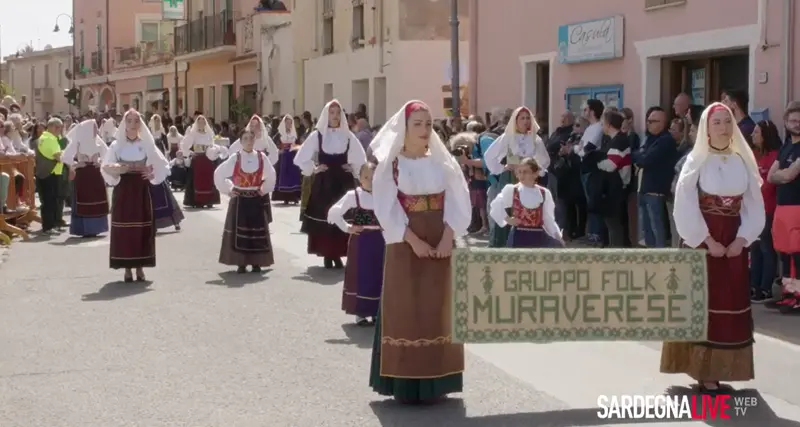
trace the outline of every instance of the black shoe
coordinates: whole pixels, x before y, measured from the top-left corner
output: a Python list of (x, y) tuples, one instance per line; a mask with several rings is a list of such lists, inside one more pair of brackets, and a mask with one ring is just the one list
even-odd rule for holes
[(175, 226), (175, 230), (177, 231), (181, 231), (181, 226), (176, 224)]
[(247, 269), (246, 266), (239, 266), (237, 269), (237, 273), (240, 274), (247, 273)]
[(260, 273), (262, 270), (260, 266), (254, 265), (253, 264), (251, 271), (255, 273)]
[(330, 258), (326, 258), (328, 257), (324, 258), (324, 266), (326, 269), (330, 269), (333, 268), (333, 260)]
[(333, 264), (335, 268), (339, 269), (344, 268), (343, 262), (342, 262), (341, 258), (334, 258), (333, 260)]
[(756, 291), (754, 290), (751, 294), (751, 303), (758, 304), (763, 304), (767, 303), (772, 300), (772, 296), (771, 292)]
[(133, 281), (133, 277), (132, 273), (125, 273), (124, 278), (124, 282), (128, 283), (132, 283)]

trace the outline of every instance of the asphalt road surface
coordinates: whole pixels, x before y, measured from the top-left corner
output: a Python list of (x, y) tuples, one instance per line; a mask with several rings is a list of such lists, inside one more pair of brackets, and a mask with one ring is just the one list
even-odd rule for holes
[[(351, 326), (352, 318), (340, 311), (341, 273), (323, 270), (320, 260), (305, 254), (305, 237), (299, 231), (297, 207), (275, 207), (272, 237), (278, 264), (262, 275), (237, 276), (217, 262), (225, 208), (188, 213), (181, 232), (160, 233), (157, 243), (158, 267), (146, 272), (153, 283), (148, 288), (117, 283), (122, 273), (108, 269), (108, 238), (86, 241), (65, 236), (16, 244), (0, 270), (0, 427), (427, 427), (522, 427), (707, 425), (700, 421), (683, 422), (602, 420), (597, 417), (598, 395), (662, 394), (671, 387), (691, 384), (689, 377), (658, 374), (660, 343), (588, 343), (468, 345), (464, 392), (434, 406), (405, 407), (374, 394), (367, 385), (373, 329)], [(705, 421), (711, 426), (800, 427), (800, 319), (757, 310), (756, 381), (734, 384), (743, 395), (756, 396), (759, 406), (749, 409), (746, 416), (727, 421)]]

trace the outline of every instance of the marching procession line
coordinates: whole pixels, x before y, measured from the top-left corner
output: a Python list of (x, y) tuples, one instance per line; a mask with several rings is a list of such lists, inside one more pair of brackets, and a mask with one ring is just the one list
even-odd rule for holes
[[(467, 345), (468, 352), (533, 388), (549, 395), (574, 408), (595, 408), (599, 395), (659, 395), (672, 386), (688, 386), (692, 382), (689, 377), (678, 375), (659, 374), (660, 343), (620, 342), (576, 342), (541, 344), (516, 343)], [(794, 389), (796, 377), (785, 373), (798, 372), (797, 365), (800, 346), (762, 334), (755, 333), (756, 381), (734, 384), (737, 389), (757, 389), (769, 408), (778, 417), (791, 420), (800, 420), (800, 396), (789, 392)], [(305, 253), (305, 236), (299, 233), (300, 222), (296, 220), (298, 210), (294, 208), (273, 207), (274, 224), (271, 230), (273, 245), (295, 257), (291, 262), (298, 266), (318, 265), (318, 259)], [(226, 212), (221, 209), (201, 211), (223, 224)], [(680, 422), (662, 424), (689, 426), (696, 423)], [(469, 379), (464, 386), (469, 386)]]

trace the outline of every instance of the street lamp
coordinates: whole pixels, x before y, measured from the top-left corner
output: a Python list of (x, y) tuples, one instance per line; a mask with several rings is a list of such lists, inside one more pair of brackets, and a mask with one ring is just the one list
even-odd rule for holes
[(61, 13), (56, 17), (56, 21), (53, 32), (59, 32), (60, 28), (58, 24), (58, 19), (63, 16), (66, 16), (70, 21), (70, 27), (68, 31), (69, 35), (74, 33), (74, 22), (72, 16), (69, 15), (65, 13)]

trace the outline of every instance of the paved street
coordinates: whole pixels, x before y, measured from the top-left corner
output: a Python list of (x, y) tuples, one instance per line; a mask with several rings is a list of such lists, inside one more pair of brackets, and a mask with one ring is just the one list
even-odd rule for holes
[[(64, 237), (16, 244), (0, 269), (0, 427), (325, 427), (546, 427), (618, 425), (707, 425), (699, 422), (633, 424), (596, 418), (597, 395), (661, 394), (672, 385), (689, 385), (688, 377), (659, 375), (659, 344), (612, 343), (468, 345), (464, 394), (432, 407), (403, 407), (373, 394), (367, 384), (372, 330), (349, 326), (352, 319), (339, 310), (342, 273), (323, 270), (318, 259), (305, 255), (305, 237), (298, 232), (297, 207), (274, 207), (273, 235), (277, 265), (262, 276), (228, 274), (217, 260), (224, 208), (189, 213), (181, 233), (165, 233), (158, 236), (158, 268), (146, 271), (153, 284), (147, 288), (120, 284), (121, 273), (107, 269), (108, 239), (85, 241)], [(760, 405), (737, 422), (712, 424), (763, 427), (800, 426), (800, 347), (787, 341), (800, 342), (800, 318), (786, 318), (761, 310), (757, 312), (756, 380), (736, 386), (755, 390)]]

